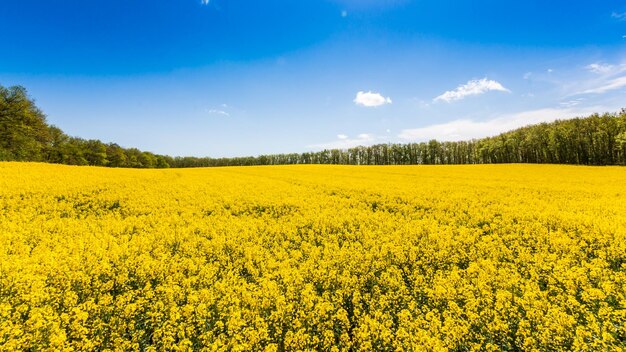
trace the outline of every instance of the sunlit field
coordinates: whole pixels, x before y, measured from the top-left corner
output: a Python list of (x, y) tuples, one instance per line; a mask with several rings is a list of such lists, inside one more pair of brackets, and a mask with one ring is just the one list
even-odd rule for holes
[(621, 351), (626, 344), (626, 168), (535, 165), (402, 166), (277, 166), (195, 169), (139, 170), (65, 166), (30, 163), (0, 163), (0, 350), (230, 350), (234, 351), (361, 350), (367, 351), (466, 350), (570, 350)]

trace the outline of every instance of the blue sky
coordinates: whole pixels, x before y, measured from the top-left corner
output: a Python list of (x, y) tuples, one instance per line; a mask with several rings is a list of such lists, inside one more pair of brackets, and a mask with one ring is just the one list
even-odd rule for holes
[(0, 0), (0, 30), (4, 35), (0, 50), (0, 85), (24, 85), (53, 123), (72, 135), (170, 155), (233, 156), (306, 151), (390, 142), (426, 141), (430, 139), (455, 140), (487, 136), (527, 124), (584, 115), (594, 112), (617, 111), (626, 105), (626, 4), (622, 1), (533, 1), (291, 0), (278, 1), (203, 0), (23, 1)]

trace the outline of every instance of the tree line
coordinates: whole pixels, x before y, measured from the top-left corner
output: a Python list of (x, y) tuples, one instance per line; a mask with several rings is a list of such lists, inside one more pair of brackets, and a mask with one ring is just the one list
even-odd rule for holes
[(590, 116), (527, 126), (492, 137), (456, 142), (441, 142), (433, 140), (427, 142), (402, 144), (392, 143), (341, 149), (331, 149), (315, 152), (280, 154), (227, 158), (193, 157), (174, 157), (156, 154), (134, 148), (124, 148), (116, 144), (68, 136), (60, 128), (47, 124), (45, 115), (35, 104), (23, 87), (17, 86), (6, 88), (0, 85), (0, 161), (33, 161), (77, 165), (140, 168), (174, 168), (229, 166), (304, 164), (394, 165), (435, 164), (529, 163), (545, 163), (595, 165), (626, 165), (626, 110), (622, 109), (619, 113), (594, 114)]

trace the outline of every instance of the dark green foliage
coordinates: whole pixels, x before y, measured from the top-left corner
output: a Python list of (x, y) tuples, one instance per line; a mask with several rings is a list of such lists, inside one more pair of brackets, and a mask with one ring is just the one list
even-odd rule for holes
[(106, 144), (98, 140), (87, 140), (67, 136), (58, 127), (47, 125), (45, 116), (28, 96), (25, 89), (19, 86), (7, 88), (0, 86), (0, 160), (17, 161), (37, 161), (66, 164), (117, 167), (148, 168), (230, 166), (304, 164), (396, 165), (425, 164), (535, 163), (547, 163), (593, 165), (626, 165), (626, 109), (617, 114), (592, 115), (588, 117), (544, 123), (521, 128), (492, 137), (460, 142), (441, 142), (434, 140), (428, 142), (403, 144), (382, 144), (365, 147), (361, 146), (348, 149), (325, 150), (318, 152), (266, 155), (254, 157), (221, 158), (175, 157), (158, 155), (133, 148), (123, 148), (114, 143)]
[(61, 129), (47, 124), (45, 116), (35, 105), (34, 101), (28, 97), (25, 89), (19, 86), (7, 88), (0, 86), (0, 161), (31, 161), (46, 162), (76, 165), (84, 165), (118, 167), (166, 168), (170, 166), (166, 157), (157, 155), (147, 152), (142, 152), (135, 148), (125, 149), (116, 144), (106, 144), (98, 140), (85, 140), (80, 138), (67, 136)]
[(256, 157), (224, 158), (219, 159), (186, 157), (173, 159), (169, 165), (173, 167), (190, 167), (301, 164), (397, 165), (424, 164), (471, 164), (494, 163), (542, 163), (596, 165), (626, 165), (626, 109), (616, 114), (592, 115), (588, 117), (563, 120), (524, 127), (492, 137), (458, 142), (441, 142), (434, 140), (428, 142), (403, 144), (382, 144), (365, 147), (361, 146), (342, 150), (337, 149), (311, 153), (293, 154), (263, 155)]
[(114, 167), (124, 167), (127, 162), (127, 157), (124, 149), (116, 144), (109, 144), (106, 151), (107, 155), (108, 162), (107, 166)]
[(46, 122), (44, 114), (36, 107), (33, 101), (28, 98), (26, 91), (23, 87), (17, 86), (6, 89), (0, 85), (0, 160), (32, 161), (43, 161), (45, 156), (45, 151), (51, 140), (49, 128)]

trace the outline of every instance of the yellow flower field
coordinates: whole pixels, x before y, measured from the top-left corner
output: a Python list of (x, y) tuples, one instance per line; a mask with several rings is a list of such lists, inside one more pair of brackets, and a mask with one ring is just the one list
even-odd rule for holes
[(248, 351), (447, 351), (545, 351), (549, 350), (622, 351), (626, 345), (626, 168), (537, 165), (398, 166), (282, 166), (152, 170), (113, 169), (26, 163), (0, 163), (0, 350), (118, 351), (211, 350)]

